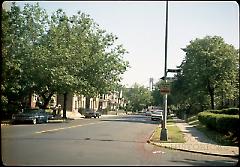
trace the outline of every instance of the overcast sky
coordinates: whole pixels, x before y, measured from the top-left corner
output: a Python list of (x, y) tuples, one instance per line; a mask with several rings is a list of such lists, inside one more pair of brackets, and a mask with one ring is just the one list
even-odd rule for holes
[[(118, 36), (118, 43), (122, 44), (130, 52), (124, 56), (124, 59), (129, 61), (131, 67), (123, 76), (122, 84), (128, 86), (132, 86), (135, 82), (145, 86), (149, 86), (149, 78), (153, 77), (156, 83), (164, 74), (164, 59), (165, 25), (166, 1), (78, 1), (39, 1), (40, 6), (45, 9), (50, 14), (60, 8), (64, 10), (70, 17), (80, 11), (89, 14), (100, 27), (108, 32)], [(180, 65), (185, 55), (181, 49), (187, 46), (190, 41), (198, 38), (202, 38), (208, 35), (213, 36), (215, 35), (223, 37), (226, 43), (234, 45), (236, 49), (239, 48), (239, 7), (236, 1), (169, 1), (168, 36), (168, 55), (167, 68), (175, 68)], [(17, 4), (24, 7), (24, 3), (31, 3), (28, 1), (18, 1)], [(31, 1), (32, 4), (38, 1)]]

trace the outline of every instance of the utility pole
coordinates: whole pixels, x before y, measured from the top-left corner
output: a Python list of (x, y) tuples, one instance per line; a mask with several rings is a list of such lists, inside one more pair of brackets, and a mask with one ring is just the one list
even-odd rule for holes
[[(168, 93), (164, 94), (163, 105), (164, 103), (163, 119), (161, 132), (160, 136), (160, 140), (167, 141), (168, 139), (168, 132), (166, 127), (167, 119), (167, 94)], [(167, 83), (167, 41), (168, 25), (168, 1), (166, 1), (166, 22), (165, 39), (165, 59), (164, 76), (164, 82)]]

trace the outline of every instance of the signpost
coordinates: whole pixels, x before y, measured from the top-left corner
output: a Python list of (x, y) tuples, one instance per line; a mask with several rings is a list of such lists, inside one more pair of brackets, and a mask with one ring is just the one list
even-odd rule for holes
[[(167, 113), (167, 95), (165, 92), (164, 96), (163, 105), (164, 103), (164, 108), (163, 119), (161, 132), (160, 136), (160, 140), (167, 141), (168, 139), (168, 133), (166, 125)], [(168, 32), (167, 34), (168, 26), (168, 1), (166, 1), (166, 23), (165, 40), (165, 59), (164, 76), (164, 82), (167, 83), (166, 76), (167, 78), (167, 36)]]

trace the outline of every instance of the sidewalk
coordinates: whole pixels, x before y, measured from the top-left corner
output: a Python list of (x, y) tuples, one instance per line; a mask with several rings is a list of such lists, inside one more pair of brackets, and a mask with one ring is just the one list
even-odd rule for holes
[(167, 148), (169, 148), (183, 151), (192, 152), (206, 154), (211, 155), (215, 155), (233, 157), (238, 157), (239, 155), (239, 147), (233, 146), (222, 146), (209, 139), (201, 132), (194, 127), (188, 124), (183, 120), (182, 120), (175, 117), (172, 119), (174, 120), (176, 124), (183, 133), (186, 141), (185, 143), (170, 143), (150, 142), (151, 143), (155, 145)]

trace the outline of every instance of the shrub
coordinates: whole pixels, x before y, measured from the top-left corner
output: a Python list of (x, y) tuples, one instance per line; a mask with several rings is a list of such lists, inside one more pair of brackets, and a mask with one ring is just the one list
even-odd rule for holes
[(216, 116), (215, 116), (216, 114), (206, 111), (205, 112), (201, 112), (198, 114), (198, 118), (200, 122), (207, 126), (208, 128), (216, 130)]
[(224, 133), (225, 134), (229, 132), (231, 132), (235, 134), (238, 134), (239, 132), (239, 126), (238, 128), (239, 120), (239, 115), (235, 115), (221, 114), (215, 114), (208, 111), (203, 111), (205, 112), (201, 112), (198, 114), (198, 118), (200, 122), (208, 127), (208, 128), (219, 131), (220, 133)]
[(239, 108), (230, 108), (226, 109), (222, 109), (222, 114), (236, 115), (239, 115)]
[(82, 115), (84, 115), (84, 108), (80, 107), (79, 109), (78, 107), (78, 112)]
[(217, 114), (223, 114), (234, 115), (238, 115), (239, 113), (239, 108), (227, 108), (229, 109), (215, 110), (207, 110), (205, 111)]
[(239, 115), (232, 115), (222, 114), (218, 114), (216, 115), (220, 115), (216, 120), (216, 128), (219, 132), (224, 133), (231, 132), (236, 134), (237, 132), (238, 134), (239, 128)]

